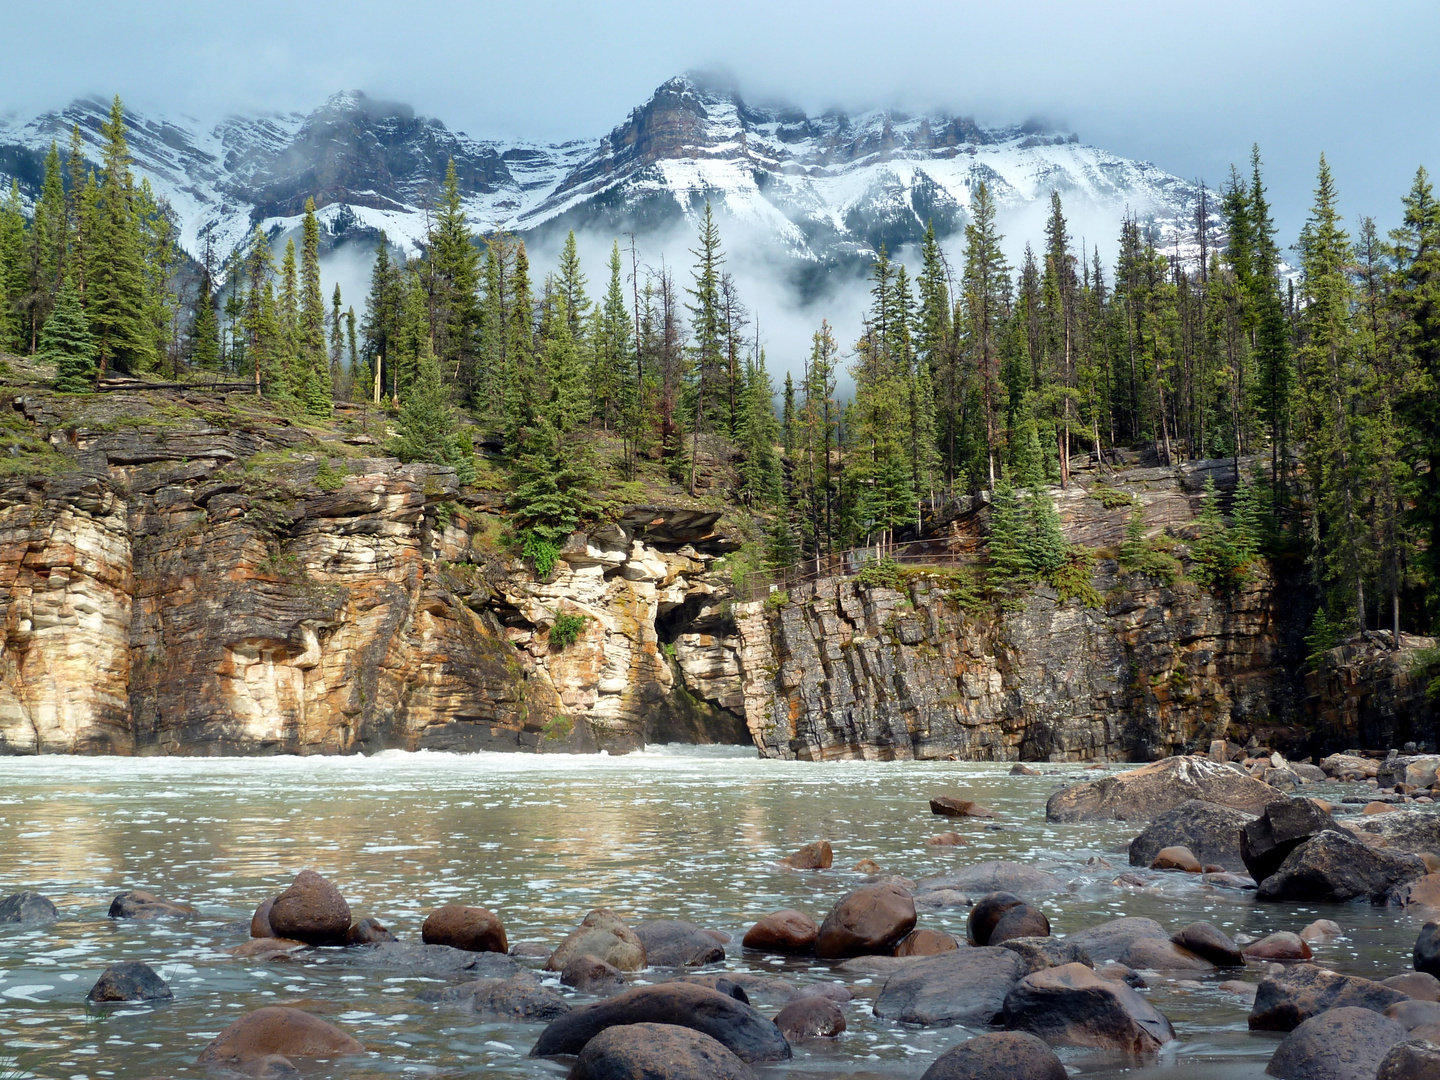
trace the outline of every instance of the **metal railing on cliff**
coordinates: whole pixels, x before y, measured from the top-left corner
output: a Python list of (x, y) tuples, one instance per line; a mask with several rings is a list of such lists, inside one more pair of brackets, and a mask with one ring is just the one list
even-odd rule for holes
[(900, 543), (888, 543), (854, 548), (810, 558), (779, 570), (751, 573), (736, 590), (737, 598), (743, 602), (758, 600), (775, 593), (784, 592), (800, 584), (835, 577), (849, 577), (886, 560), (904, 566), (983, 566), (983, 557), (975, 551), (958, 550), (952, 538), (942, 536)]

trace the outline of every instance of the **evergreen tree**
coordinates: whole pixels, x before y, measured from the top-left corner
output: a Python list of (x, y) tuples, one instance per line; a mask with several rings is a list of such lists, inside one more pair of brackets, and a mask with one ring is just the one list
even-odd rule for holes
[(720, 286), (720, 266), (723, 262), (718, 227), (714, 221), (711, 205), (707, 200), (697, 248), (692, 250), (696, 263), (693, 270), (693, 285), (688, 291), (693, 300), (689, 307), (692, 318), (692, 341), (695, 403), (692, 416), (692, 439), (689, 484), (691, 496), (696, 494), (695, 478), (698, 456), (698, 436), (709, 420), (708, 407), (712, 407), (714, 391), (721, 380), (722, 364), (722, 328)]
[(140, 226), (135, 207), (136, 198), (121, 101), (116, 95), (109, 117), (100, 130), (105, 142), (102, 183), (93, 192), (88, 204), (81, 207), (84, 260), (84, 301), (88, 322), (96, 343), (100, 377), (113, 367), (136, 371), (148, 369), (156, 359), (153, 333), (146, 325), (148, 305)]
[(1002, 474), (994, 489), (987, 526), (987, 581), (991, 588), (1006, 594), (1031, 581), (1034, 570), (1026, 551), (1028, 530), (1025, 510), (1008, 480)]
[(774, 388), (766, 367), (765, 353), (761, 350), (747, 361), (746, 382), (739, 439), (744, 458), (742, 470), (745, 497), (751, 506), (773, 506), (780, 502), (783, 496), (781, 463), (775, 449), (779, 433), (773, 407)]
[(389, 450), (403, 462), (427, 462), (455, 467), (461, 483), (472, 483), (475, 477), (473, 451), (466, 431), (458, 427), (457, 418), (435, 357), (427, 348), (418, 359), (415, 379), (405, 396), (396, 420), (397, 436)]
[(194, 303), (194, 314), (188, 335), (188, 352), (190, 363), (203, 370), (218, 370), (221, 361), (219, 331), (219, 322), (216, 310), (211, 274), (208, 267), (202, 267), (198, 291)]
[(995, 207), (986, 185), (983, 181), (976, 189), (973, 207), (973, 220), (965, 229), (966, 241), (963, 278), (967, 351), (978, 380), (984, 420), (987, 485), (993, 489), (997, 478), (997, 458), (1000, 436), (999, 418), (1005, 395), (1000, 381), (999, 360), (999, 338), (1005, 303), (1009, 293), (1009, 270), (1000, 247), (1002, 238), (995, 224)]
[[(313, 197), (306, 200), (302, 228), (302, 247), (300, 267), (300, 293), (297, 322), (298, 338), (298, 378), (292, 383), (307, 413), (316, 416), (328, 416), (333, 406), (333, 393), (325, 339), (325, 313), (319, 261), (319, 228)], [(287, 249), (287, 259), (293, 260), (293, 245)]]
[(88, 393), (94, 389), (96, 370), (96, 350), (85, 313), (70, 282), (66, 280), (62, 283), (55, 308), (46, 322), (40, 338), (38, 359), (57, 365), (56, 390), (65, 393)]
[(28, 337), (23, 310), (23, 300), (26, 293), (26, 245), (25, 222), (17, 181), (12, 181), (8, 199), (0, 208), (0, 350), (15, 353), (28, 352)]
[(482, 318), (478, 290), (480, 282), (480, 255), (465, 214), (456, 168), (453, 159), (448, 162), (435, 224), (428, 237), (427, 265), (431, 300), (430, 335), (445, 375), (473, 394), (479, 386), (480, 373), (477, 369), (479, 339)]

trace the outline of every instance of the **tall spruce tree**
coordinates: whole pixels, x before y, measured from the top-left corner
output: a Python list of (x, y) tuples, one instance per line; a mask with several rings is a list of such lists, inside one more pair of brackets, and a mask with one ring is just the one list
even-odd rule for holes
[(40, 338), (38, 356), (40, 360), (56, 364), (56, 390), (65, 393), (87, 393), (93, 391), (96, 372), (96, 349), (86, 316), (75, 290), (67, 279), (61, 285), (55, 308), (46, 322)]

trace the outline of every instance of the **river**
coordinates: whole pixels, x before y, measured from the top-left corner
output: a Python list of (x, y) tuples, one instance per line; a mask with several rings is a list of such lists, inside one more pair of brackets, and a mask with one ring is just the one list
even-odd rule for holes
[[(1137, 826), (1046, 824), (1044, 802), (1059, 783), (1095, 777), (1076, 765), (1040, 766), (1045, 775), (1011, 777), (1008, 765), (960, 763), (777, 763), (734, 748), (667, 747), (622, 757), (383, 753), (373, 758), (0, 758), (0, 897), (25, 888), (44, 893), (62, 909), (62, 921), (43, 927), (0, 926), (0, 1043), (22, 1070), (56, 1080), (204, 1076), (194, 1059), (217, 1032), (250, 1008), (294, 1002), (347, 1029), (370, 1051), (336, 1066), (301, 1066), (312, 1077), (563, 1077), (565, 1066), (526, 1057), (541, 1027), (486, 1023), (416, 997), (435, 982), (360, 965), (351, 950), (322, 949), (269, 963), (235, 958), (225, 951), (246, 939), (234, 925), (308, 866), (332, 878), (359, 916), (376, 916), (404, 940), (417, 940), (424, 914), (447, 901), (487, 906), (502, 916), (511, 942), (558, 942), (592, 907), (613, 907), (627, 919), (682, 918), (733, 935), (726, 966), (804, 981), (836, 979), (828, 964), (743, 954), (738, 939), (756, 918), (782, 907), (808, 911), (818, 921), (861, 878), (848, 868), (867, 856), (890, 872), (916, 879), (987, 859), (1014, 859), (1052, 870), (1071, 883), (1067, 892), (1039, 901), (1058, 935), (1123, 915), (1148, 915), (1175, 929), (1201, 918), (1233, 935), (1297, 929), (1322, 916), (1340, 922), (1346, 936), (1316, 948), (1318, 960), (1347, 973), (1379, 978), (1407, 970), (1421, 917), (1366, 905), (1258, 904), (1250, 894), (1202, 887), (1192, 875), (1139, 872), (1154, 884), (1144, 889), (1113, 885)], [(1247, 1001), (1218, 987), (1233, 971), (1183, 984), (1153, 978), (1147, 995), (1173, 1022), (1180, 1039), (1150, 1067), (1175, 1080), (1259, 1078), (1279, 1036), (1246, 1031)], [(883, 980), (849, 977), (848, 1033), (833, 1042), (797, 1044), (793, 1062), (756, 1069), (762, 1077), (918, 1077), (939, 1052), (966, 1037), (963, 1028), (915, 1030), (872, 1017), (867, 1002)], [(107, 963), (144, 959), (172, 984), (172, 1004), (87, 1010), (84, 996)], [(112, 896), (133, 887), (197, 905), (202, 917), (179, 921), (112, 921), (105, 916)], [(926, 800), (938, 793), (962, 793), (1001, 812), (994, 824), (932, 818)], [(818, 837), (835, 846), (833, 870), (807, 873), (781, 868), (775, 860)], [(1090, 1052), (1060, 1049), (1073, 1074), (1126, 1076), (1125, 1063)], [(964, 910), (921, 915), (920, 923), (964, 936)], [(927, 847), (925, 838), (954, 827), (970, 841), (962, 848)]]

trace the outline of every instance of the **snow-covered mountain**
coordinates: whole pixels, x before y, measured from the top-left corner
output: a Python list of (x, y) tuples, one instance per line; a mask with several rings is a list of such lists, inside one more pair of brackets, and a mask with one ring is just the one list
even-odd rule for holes
[[(750, 257), (785, 262), (798, 281), (863, 266), (883, 242), (893, 251), (919, 240), (929, 220), (942, 237), (956, 234), (968, 220), (973, 191), (986, 182), (1005, 220), (1026, 222), (1027, 238), (1037, 239), (1051, 191), (1059, 190), (1073, 221), (1095, 222), (1094, 237), (1114, 238), (1124, 213), (1154, 222), (1164, 236), (1185, 230), (1196, 187), (1146, 162), (1130, 160), (1034, 125), (987, 129), (956, 115), (909, 116), (895, 111), (809, 116), (796, 109), (751, 106), (735, 91), (684, 75), (668, 81), (605, 137), (554, 144), (477, 140), (400, 105), (377, 102), (358, 92), (339, 93), (309, 114), (235, 117), (208, 129), (194, 120), (128, 115), (135, 167), (177, 211), (184, 247), (197, 256), (207, 240), (222, 259), (258, 225), (270, 232), (294, 228), (307, 198), (314, 197), (333, 241), (369, 239), (382, 228), (396, 244), (413, 251), (422, 242), (448, 159), (455, 160), (468, 216), (478, 230), (501, 228), (542, 239), (569, 228), (594, 227), (609, 236), (633, 230), (643, 238), (694, 217), (707, 198), (742, 237)], [(0, 177), (16, 176), (27, 196), (38, 192), (45, 152), (54, 139), (64, 156), (71, 126), (79, 124), (90, 157), (98, 160), (105, 101), (81, 98), (63, 109), (31, 119), (0, 119)]]

